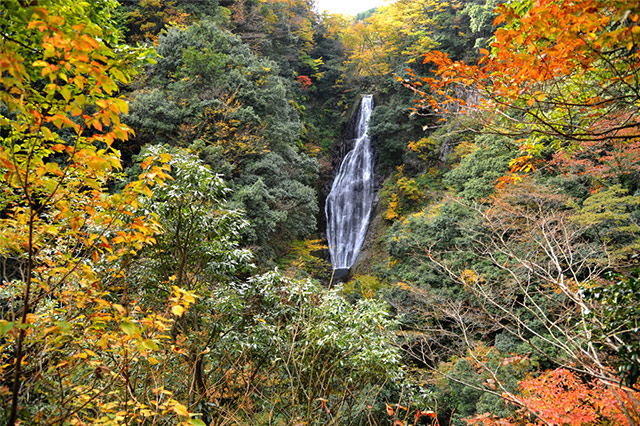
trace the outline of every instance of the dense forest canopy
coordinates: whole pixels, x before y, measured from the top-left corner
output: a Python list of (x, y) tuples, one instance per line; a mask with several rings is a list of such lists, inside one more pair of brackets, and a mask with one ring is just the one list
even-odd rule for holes
[[(486, 425), (640, 425), (640, 341), (638, 334), (640, 315), (640, 4), (635, 0), (399, 0), (351, 17), (318, 12), (313, 0), (39, 0), (1, 0), (0, 15), (0, 423), (8, 425)], [(352, 143), (353, 120), (363, 94), (373, 94), (375, 107), (367, 128), (376, 154), (375, 201), (363, 250), (345, 278), (334, 278), (327, 248), (324, 205), (335, 174)]]

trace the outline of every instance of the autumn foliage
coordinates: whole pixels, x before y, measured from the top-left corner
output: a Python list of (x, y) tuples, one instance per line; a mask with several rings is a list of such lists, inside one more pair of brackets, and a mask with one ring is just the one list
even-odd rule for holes
[(390, 74), (399, 65), (405, 62), (414, 63), (426, 50), (435, 48), (439, 45), (434, 33), (449, 31), (454, 34), (462, 30), (461, 21), (454, 16), (460, 13), (463, 7), (462, 2), (456, 0), (448, 2), (436, 0), (399, 0), (376, 10), (372, 15), (360, 21), (355, 21), (349, 26), (345, 26), (341, 32), (341, 38), (347, 52), (347, 66), (352, 74), (359, 76), (380, 76)]
[(481, 120), (484, 131), (520, 138), (524, 155), (513, 164), (512, 172), (529, 171), (532, 167), (532, 157), (538, 156), (545, 147), (571, 153), (595, 143), (624, 144), (623, 150), (637, 159), (634, 146), (639, 136), (638, 91), (637, 69), (640, 65), (640, 6), (637, 1), (573, 0), (569, 1), (539, 0), (500, 4), (494, 24), (497, 28), (490, 50), (480, 49), (481, 57), (476, 65), (453, 60), (445, 53), (433, 50), (424, 54), (424, 63), (432, 66), (433, 76), (418, 77), (410, 70), (407, 78), (397, 78), (418, 95), (413, 112), (419, 114), (434, 114), (442, 118), (471, 114)]
[(296, 79), (301, 86), (303, 90), (305, 90), (312, 86), (312, 82), (310, 78), (308, 76), (304, 75), (299, 75)]
[[(353, 18), (316, 14), (312, 0), (134, 1), (119, 7), (116, 0), (79, 2), (3, 0), (0, 10), (0, 422), (9, 426), (36, 425), (416, 425), (537, 426), (622, 426), (640, 424), (638, 306), (640, 129), (640, 3), (636, 0), (512, 0), (493, 9), (498, 0), (399, 0)], [(298, 277), (330, 277), (321, 239), (304, 239), (318, 230), (318, 155), (323, 179), (331, 176), (330, 151), (356, 92), (365, 89), (380, 99), (369, 128), (381, 162), (396, 171), (380, 186), (380, 214), (366, 258), (349, 282), (331, 286)], [(157, 50), (123, 45), (119, 27), (128, 27), (127, 40), (155, 43)], [(417, 96), (390, 84), (391, 72)], [(279, 261), (287, 275), (270, 269)]]
[(608, 387), (596, 381), (585, 383), (570, 371), (563, 368), (545, 372), (539, 376), (520, 381), (520, 394), (505, 394), (504, 398), (521, 406), (520, 419), (500, 419), (487, 413), (475, 417), (466, 421), (470, 425), (501, 426), (523, 425), (578, 426), (590, 424), (602, 424), (631, 425), (638, 421), (638, 413), (625, 413), (620, 405), (620, 398), (625, 400), (638, 397), (635, 395), (628, 395), (613, 387)]
[[(0, 339), (0, 396), (7, 424), (119, 424), (127, 416), (129, 421), (155, 417), (187, 421), (190, 413), (186, 407), (166, 393), (162, 399), (151, 400), (164, 393), (162, 386), (151, 387), (134, 403), (127, 396), (138, 359), (152, 363), (173, 318), (145, 311), (138, 299), (129, 296), (123, 283), (123, 270), (138, 251), (156, 242), (155, 238), (161, 228), (154, 214), (141, 209), (156, 188), (168, 179), (167, 156), (146, 159), (142, 165), (142, 174), (117, 193), (107, 191), (107, 186), (121, 168), (119, 153), (111, 147), (115, 140), (126, 140), (132, 131), (119, 120), (127, 110), (127, 101), (117, 96), (118, 84), (129, 82), (126, 61), (135, 59), (135, 52), (128, 58), (119, 56), (106, 44), (101, 26), (58, 6), (25, 8), (11, 1), (4, 12), (5, 24), (12, 27), (11, 36), (3, 36), (0, 46), (1, 98), (5, 111), (1, 117), (0, 178), (2, 193), (0, 228), (0, 255), (2, 259)], [(174, 305), (187, 306), (181, 300)]]

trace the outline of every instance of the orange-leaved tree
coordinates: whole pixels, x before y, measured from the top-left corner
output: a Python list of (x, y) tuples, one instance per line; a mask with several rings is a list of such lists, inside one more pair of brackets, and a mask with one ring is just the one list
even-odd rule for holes
[[(152, 378), (153, 354), (162, 342), (171, 322), (168, 306), (166, 316), (141, 310), (134, 295), (127, 294), (121, 273), (129, 260), (143, 247), (153, 243), (160, 227), (154, 216), (139, 208), (152, 194), (152, 188), (167, 180), (167, 156), (146, 161), (141, 176), (118, 193), (107, 192), (106, 186), (121, 167), (118, 152), (112, 148), (113, 141), (126, 140), (131, 130), (121, 123), (120, 115), (127, 112), (127, 100), (117, 96), (118, 84), (129, 82), (128, 65), (142, 53), (125, 49), (114, 50), (117, 40), (109, 16), (115, 1), (94, 5), (61, 0), (39, 4), (8, 0), (0, 14), (0, 259), (2, 263), (0, 296), (0, 420), (8, 425), (125, 424), (153, 417), (156, 424), (166, 421), (201, 424), (165, 389), (149, 386), (140, 391), (132, 378), (133, 367), (145, 368)], [(188, 305), (193, 298), (175, 296), (175, 304)]]
[(409, 73), (409, 78), (397, 78), (419, 95), (413, 112), (420, 114), (435, 114), (442, 118), (472, 113), (482, 124), (483, 130), (520, 138), (523, 155), (512, 162), (512, 172), (526, 172), (534, 167), (539, 153), (548, 148), (571, 153), (588, 144), (625, 151), (628, 146), (635, 154), (640, 131), (640, 102), (640, 81), (637, 77), (640, 64), (640, 3), (634, 0), (520, 0), (498, 6), (497, 27), (490, 50), (481, 49), (481, 58), (476, 65), (450, 59), (446, 53), (432, 51), (425, 54), (424, 63), (433, 65), (433, 75), (420, 77)]
[[(519, 383), (520, 393), (514, 393), (506, 392), (504, 396), (507, 400), (516, 402), (526, 408), (521, 410), (511, 419), (498, 418), (487, 413), (478, 415), (471, 419), (467, 420), (468, 425), (501, 426), (529, 425), (570, 426), (580, 426), (588, 424), (606, 424), (625, 425), (636, 424), (638, 420), (638, 413), (624, 413), (621, 407), (620, 396), (614, 393), (601, 383), (597, 382), (586, 383), (567, 369), (561, 368), (545, 372), (537, 377), (524, 379)], [(625, 395), (624, 398), (634, 398), (638, 395)]]

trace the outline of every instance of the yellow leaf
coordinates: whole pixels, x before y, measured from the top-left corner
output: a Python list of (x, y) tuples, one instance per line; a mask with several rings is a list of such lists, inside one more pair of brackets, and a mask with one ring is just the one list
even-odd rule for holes
[(172, 313), (177, 316), (180, 317), (182, 316), (184, 312), (184, 308), (180, 305), (176, 305), (172, 307)]
[(179, 415), (184, 416), (189, 416), (189, 412), (186, 406), (183, 405), (177, 402), (176, 401), (173, 407), (172, 407), (174, 412)]

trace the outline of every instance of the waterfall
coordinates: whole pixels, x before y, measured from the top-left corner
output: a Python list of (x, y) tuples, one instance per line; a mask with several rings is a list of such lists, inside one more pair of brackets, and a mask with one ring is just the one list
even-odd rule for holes
[(367, 134), (368, 128), (368, 122), (373, 109), (373, 95), (367, 95), (362, 98), (357, 118), (356, 139), (353, 148), (343, 159), (326, 201), (325, 212), (327, 219), (327, 236), (333, 269), (349, 269), (353, 264), (363, 244), (369, 221), (374, 193), (373, 156), (370, 138)]

